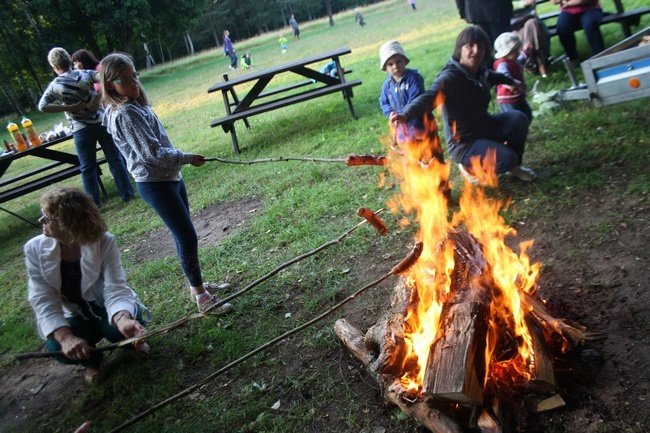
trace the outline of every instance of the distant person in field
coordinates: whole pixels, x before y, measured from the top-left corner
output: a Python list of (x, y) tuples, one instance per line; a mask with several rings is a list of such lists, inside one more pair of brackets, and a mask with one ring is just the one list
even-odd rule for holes
[(289, 21), (289, 25), (292, 27), (293, 31), (293, 38), (296, 39), (300, 40), (300, 32), (298, 24), (293, 13), (292, 13)]
[[(89, 195), (75, 187), (56, 187), (46, 192), (40, 199), (42, 234), (31, 239), (24, 247), (28, 281), (28, 299), (34, 311), (40, 336), (45, 339), (47, 351), (62, 351), (64, 355), (53, 358), (61, 363), (82, 365), (86, 369), (85, 380), (89, 385), (100, 380), (102, 361), (102, 352), (90, 352), (104, 338), (111, 342), (117, 342), (147, 333), (144, 325), (149, 321), (142, 318), (144, 313), (148, 313), (133, 290), (127, 284), (115, 237), (109, 233), (98, 208)], [(149, 346), (141, 340), (129, 346), (138, 357), (146, 357), (150, 351)]]
[(229, 66), (230, 69), (237, 69), (237, 64), (238, 58), (235, 52), (235, 49), (229, 36), (229, 30), (224, 30), (223, 35), (223, 46), (224, 56), (228, 56), (231, 60), (231, 64)]
[(366, 23), (365, 22), (363, 16), (358, 8), (356, 8), (354, 9), (355, 13), (355, 22), (358, 22), (361, 27), (364, 27)]
[(287, 52), (287, 41), (286, 37), (284, 37), (282, 33), (281, 35), (280, 33), (279, 42), (281, 46), (281, 53), (284, 54)]
[(250, 51), (248, 51), (243, 55), (241, 57), (241, 64), (242, 68), (247, 69), (251, 69), (254, 65), (252, 55)]
[[(103, 101), (106, 106), (105, 123), (126, 159), (129, 170), (135, 179), (137, 188), (144, 201), (148, 203), (161, 218), (174, 237), (181, 266), (189, 283), (191, 297), (202, 314), (220, 301), (208, 290), (220, 290), (228, 286), (204, 283), (202, 276), (198, 252), (198, 238), (192, 221), (187, 193), (181, 170), (182, 165), (189, 164), (199, 167), (205, 164), (204, 155), (183, 152), (174, 147), (164, 127), (150, 106), (149, 100), (138, 78), (139, 76), (130, 57), (121, 53), (112, 53), (101, 61)], [(234, 308), (231, 304), (226, 303), (210, 311), (214, 314), (226, 314)]]
[(415, 11), (417, 10), (416, 5), (416, 4), (415, 0), (408, 0), (408, 1), (411, 6), (414, 12)]

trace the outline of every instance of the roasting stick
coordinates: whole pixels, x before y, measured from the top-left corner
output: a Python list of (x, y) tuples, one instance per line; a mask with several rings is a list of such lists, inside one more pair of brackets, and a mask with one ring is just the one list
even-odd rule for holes
[[(377, 220), (383, 224), (377, 215), (384, 211), (380, 209), (373, 213), (374, 218), (363, 217), (366, 218), (334, 240), (330, 241), (311, 251), (301, 255), (279, 266), (267, 274), (261, 277), (240, 291), (223, 299), (220, 300), (203, 313), (198, 313), (190, 315), (139, 336), (134, 337), (118, 342), (95, 348), (90, 348), (90, 352), (101, 352), (108, 351), (142, 340), (146, 339), (152, 336), (178, 327), (190, 321), (195, 319), (208, 317), (209, 311), (217, 308), (229, 301), (251, 290), (252, 288), (275, 275), (282, 270), (299, 261), (316, 254), (321, 251), (333, 245), (341, 243), (344, 239), (355, 231), (367, 222), (370, 222), (376, 229), (379, 233), (380, 229), (377, 226)], [(0, 359), (14, 359), (19, 360), (37, 358), (47, 358), (57, 356), (64, 356), (63, 351), (47, 351), (45, 352), (30, 352), (18, 354), (5, 354), (0, 356)]]
[(388, 273), (357, 291), (336, 305), (319, 316), (287, 332), (272, 340), (214, 372), (199, 382), (150, 408), (109, 432), (113, 433), (122, 431), (149, 415), (186, 396), (205, 385), (227, 371), (259, 353), (295, 334), (326, 318), (338, 310), (364, 292), (375, 287), (394, 275), (400, 275), (409, 270), (418, 259), (422, 251), (424, 245), (419, 240), (414, 246), (410, 253), (400, 262), (391, 269)]
[(238, 160), (228, 160), (217, 157), (209, 157), (203, 158), (203, 161), (209, 162), (214, 161), (224, 163), (247, 165), (250, 165), (258, 163), (275, 162), (296, 161), (322, 162), (325, 163), (345, 163), (349, 166), (368, 165), (379, 165), (381, 166), (386, 164), (386, 157), (379, 155), (350, 155), (344, 159), (332, 159), (303, 157), (287, 157), (269, 158), (246, 161)]

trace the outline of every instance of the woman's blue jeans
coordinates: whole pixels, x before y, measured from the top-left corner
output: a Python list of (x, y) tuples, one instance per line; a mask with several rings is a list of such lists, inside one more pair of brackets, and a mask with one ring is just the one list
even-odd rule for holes
[(604, 41), (600, 30), (603, 14), (601, 9), (592, 9), (579, 14), (570, 14), (566, 12), (561, 12), (557, 21), (557, 33), (561, 43), (567, 55), (571, 59), (575, 59), (579, 58), (576, 46), (575, 32), (583, 28), (593, 55), (597, 54), (604, 50)]
[(135, 182), (141, 198), (150, 205), (161, 218), (173, 235), (182, 268), (191, 286), (199, 286), (203, 283), (198, 256), (198, 239), (189, 210), (189, 203), (184, 182), (180, 181), (146, 182)]
[(91, 197), (96, 204), (101, 207), (101, 199), (98, 182), (96, 142), (99, 142), (107, 161), (112, 175), (121, 198), (125, 201), (133, 197), (134, 193), (123, 157), (114, 143), (112, 137), (101, 123), (91, 124), (73, 133), (73, 137), (77, 154), (79, 158), (82, 181), (85, 190)]
[(468, 147), (460, 162), (465, 166), (471, 166), (471, 158), (477, 156), (483, 159), (487, 154), (489, 149), (496, 151), (496, 174), (505, 173), (522, 164), (529, 124), (527, 116), (523, 113), (519, 111), (514, 110), (496, 114), (491, 116), (492, 118), (491, 131), (486, 131), (485, 137), (478, 139), (471, 143), (466, 145)]

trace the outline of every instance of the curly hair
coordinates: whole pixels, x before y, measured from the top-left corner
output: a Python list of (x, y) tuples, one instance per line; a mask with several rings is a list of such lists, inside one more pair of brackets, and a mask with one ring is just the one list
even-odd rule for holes
[[(134, 63), (130, 56), (124, 53), (115, 52), (102, 59), (100, 63), (102, 95), (102, 102), (107, 105), (115, 106), (124, 104), (131, 101), (129, 98), (121, 95), (114, 89), (109, 89), (106, 84), (119, 78), (120, 74), (124, 68), (131, 66), (135, 69)], [(139, 96), (136, 102), (146, 106), (150, 105), (149, 100), (139, 80), (136, 85), (139, 87)]]
[(83, 69), (94, 70), (100, 62), (88, 51), (83, 49), (77, 51), (72, 54), (71, 58), (73, 62), (79, 62), (83, 65)]
[(76, 187), (56, 187), (48, 191), (41, 197), (40, 202), (42, 210), (53, 220), (57, 221), (61, 229), (69, 233), (72, 237), (72, 241), (80, 245), (89, 244), (100, 240), (107, 230), (107, 226), (101, 215), (98, 207), (87, 193)]

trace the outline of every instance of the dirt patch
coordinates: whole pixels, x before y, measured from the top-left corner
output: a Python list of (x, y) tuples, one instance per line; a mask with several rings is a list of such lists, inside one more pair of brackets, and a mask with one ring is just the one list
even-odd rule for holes
[[(193, 221), (198, 237), (199, 247), (216, 245), (223, 237), (227, 236), (236, 230), (245, 228), (250, 217), (261, 208), (262, 204), (258, 197), (252, 196), (236, 202), (215, 203), (193, 217)], [(162, 227), (138, 244), (130, 246), (126, 249), (135, 252), (140, 260), (160, 259), (176, 255), (176, 249), (173, 238), (167, 227)]]
[[(543, 263), (540, 279), (540, 291), (556, 317), (573, 319), (593, 330), (607, 332), (608, 339), (587, 343), (573, 352), (557, 372), (560, 393), (566, 402), (565, 407), (537, 415), (527, 420), (525, 431), (539, 433), (598, 432), (647, 432), (649, 386), (646, 372), (650, 352), (647, 333), (649, 319), (648, 258), (646, 247), (649, 227), (647, 199), (622, 195), (613, 188), (577, 198), (574, 205), (549, 207), (518, 225), (519, 240), (536, 239), (531, 252), (533, 260)], [(38, 420), (56, 416), (62, 405), (84, 392), (83, 374), (79, 369), (41, 360), (33, 360), (5, 370), (1, 378), (0, 425), (8, 429), (26, 430), (39, 424)], [(245, 203), (216, 205), (196, 216), (195, 223), (203, 244), (214, 244), (245, 221), (261, 205), (257, 199), (251, 199)], [(354, 382), (358, 399), (366, 399), (381, 407), (380, 398), (371, 378), (344, 348), (337, 347), (324, 354), (309, 351), (309, 368), (339, 370), (339, 380)], [(364, 330), (375, 321), (390, 296), (390, 286), (359, 299), (345, 308), (342, 314)], [(161, 230), (140, 246), (145, 257), (164, 257), (175, 253), (168, 233)], [(386, 269), (401, 257), (396, 251), (395, 257), (378, 259), (369, 254), (354, 256), (352, 269)], [(329, 418), (319, 420), (316, 431), (343, 431), (336, 412), (344, 409), (332, 406)], [(374, 413), (371, 427), (381, 429), (391, 425), (392, 411), (385, 408)], [(304, 367), (305, 360), (298, 356), (284, 360), (286, 374)]]

